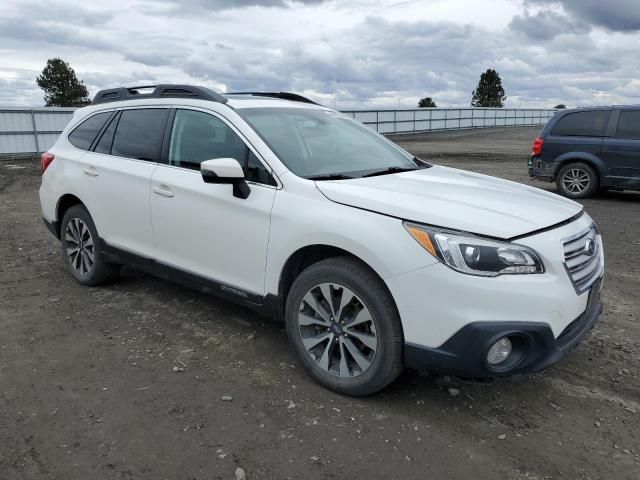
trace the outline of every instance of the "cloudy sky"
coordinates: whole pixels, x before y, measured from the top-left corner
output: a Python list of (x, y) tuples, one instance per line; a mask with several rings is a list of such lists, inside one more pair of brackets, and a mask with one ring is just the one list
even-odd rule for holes
[(570, 106), (615, 103), (640, 103), (640, 0), (181, 0), (111, 0), (107, 1), (21, 0), (0, 0), (0, 105), (43, 105), (43, 98), (34, 80), (50, 57), (60, 57), (69, 62), (92, 94), (100, 88), (174, 82), (202, 84), (224, 91), (253, 90), (297, 91), (336, 108), (415, 107), (420, 97), (432, 96), (439, 106), (467, 106), (481, 72), (492, 67), (500, 73), (508, 97), (507, 106), (551, 107), (560, 102)]

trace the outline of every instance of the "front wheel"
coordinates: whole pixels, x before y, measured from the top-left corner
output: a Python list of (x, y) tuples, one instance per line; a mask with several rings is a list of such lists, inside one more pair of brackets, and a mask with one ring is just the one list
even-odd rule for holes
[(565, 196), (572, 199), (583, 198), (590, 196), (596, 192), (598, 188), (598, 176), (596, 172), (590, 165), (580, 162), (576, 163), (571, 163), (562, 167), (558, 173), (556, 180), (557, 187), (560, 193)]
[(386, 386), (398, 376), (403, 367), (403, 336), (399, 316), (394, 302), (384, 283), (367, 267), (357, 260), (346, 257), (336, 257), (316, 263), (304, 270), (293, 283), (286, 302), (286, 320), (288, 336), (301, 363), (313, 378), (325, 387), (343, 394), (357, 396), (372, 394)]

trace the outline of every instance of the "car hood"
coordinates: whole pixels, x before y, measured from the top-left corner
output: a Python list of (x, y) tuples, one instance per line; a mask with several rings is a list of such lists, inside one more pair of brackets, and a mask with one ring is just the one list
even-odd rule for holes
[(447, 167), (434, 166), (430, 168), (401, 173), (349, 180), (316, 182), (317, 188), (329, 199), (335, 202), (411, 221), (505, 239), (521, 235), (562, 222), (579, 213), (583, 209), (580, 204), (540, 189), (493, 177)]

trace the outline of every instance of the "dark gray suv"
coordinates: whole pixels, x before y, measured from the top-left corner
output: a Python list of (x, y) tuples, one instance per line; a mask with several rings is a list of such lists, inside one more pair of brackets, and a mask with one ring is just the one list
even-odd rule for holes
[(591, 195), (600, 189), (623, 190), (640, 190), (640, 106), (615, 106), (611, 107), (578, 108), (559, 112), (547, 123), (534, 143), (529, 161), (529, 175), (545, 181), (555, 181), (558, 189), (561, 194), (570, 198), (583, 198)]

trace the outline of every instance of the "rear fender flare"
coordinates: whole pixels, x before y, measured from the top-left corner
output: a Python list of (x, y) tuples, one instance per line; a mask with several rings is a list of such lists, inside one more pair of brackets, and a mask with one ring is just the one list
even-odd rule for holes
[(570, 163), (583, 162), (593, 167), (596, 171), (600, 179), (603, 179), (607, 173), (607, 165), (599, 158), (592, 154), (584, 152), (569, 152), (559, 156), (556, 160), (556, 167), (554, 173), (554, 178), (561, 168)]

